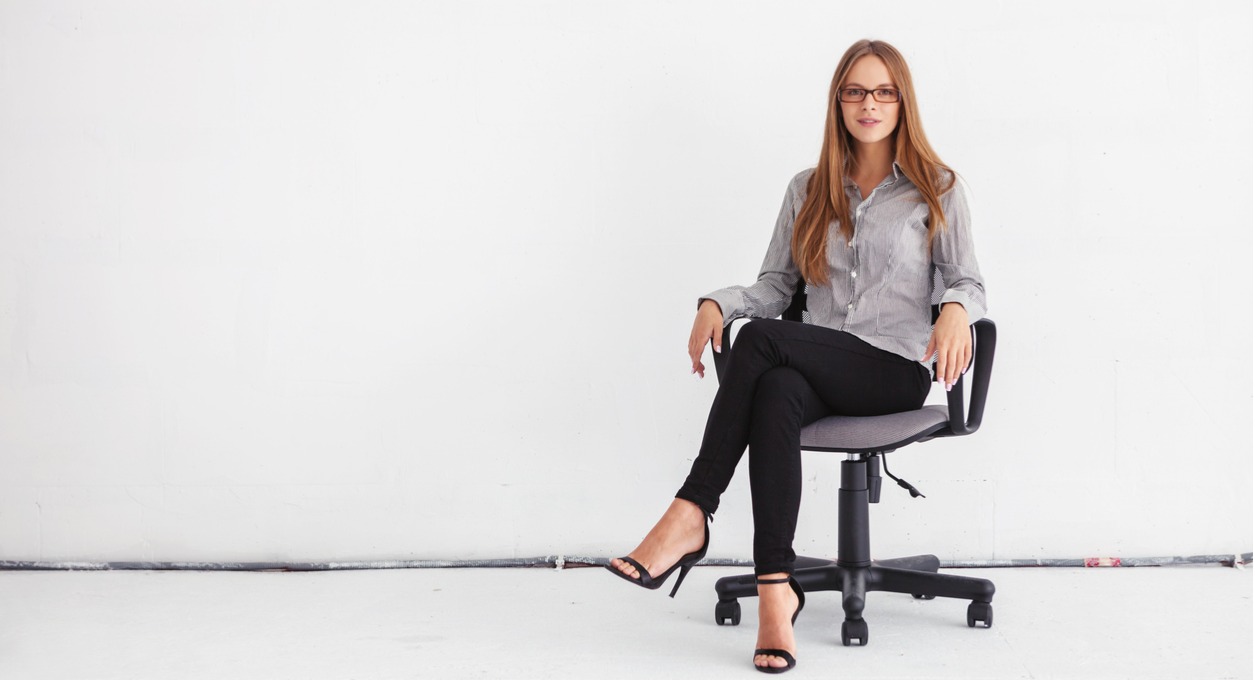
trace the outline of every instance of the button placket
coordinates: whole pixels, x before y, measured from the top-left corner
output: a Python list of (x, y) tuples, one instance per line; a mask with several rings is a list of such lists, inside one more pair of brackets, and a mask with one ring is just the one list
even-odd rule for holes
[[(849, 244), (853, 261), (850, 272), (850, 302), (846, 305), (847, 314), (843, 327), (848, 326), (850, 322), (850, 316), (858, 299), (857, 273), (859, 266), (859, 251), (854, 247), (854, 241), (852, 238)], [(875, 188), (868, 197), (860, 203), (856, 209), (855, 234), (860, 233), (862, 218), (871, 199), (876, 193)]]
[[(849, 290), (850, 294), (849, 301), (846, 306), (846, 316), (842, 325), (842, 330), (849, 328), (851, 316), (858, 298), (857, 274), (859, 267), (859, 249), (854, 247), (854, 242), (852, 238), (847, 249), (850, 254), (850, 271)], [(857, 235), (861, 221), (864, 202), (856, 211), (855, 231)]]
[[(849, 317), (858, 299), (857, 273), (859, 266), (859, 251), (854, 246), (854, 238), (847, 243), (847, 247), (851, 252), (853, 263), (850, 274), (851, 278), (850, 289), (851, 293), (850, 300), (846, 307), (847, 315), (842, 329), (849, 325)], [(891, 174), (871, 192), (866, 198), (862, 200), (861, 191), (855, 188), (861, 201), (856, 209), (854, 231), (855, 235), (859, 234), (863, 216), (872, 200), (880, 189), (895, 183), (896, 177)]]

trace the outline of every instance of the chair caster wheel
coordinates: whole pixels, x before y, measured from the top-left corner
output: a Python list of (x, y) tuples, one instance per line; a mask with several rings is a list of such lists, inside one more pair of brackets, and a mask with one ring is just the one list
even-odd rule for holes
[(868, 627), (865, 619), (851, 620), (848, 619), (843, 622), (841, 632), (843, 646), (851, 646), (853, 640), (857, 640), (859, 646), (866, 646), (868, 639)]
[(976, 627), (978, 621), (983, 622), (986, 629), (992, 627), (993, 614), (992, 613), (992, 605), (989, 603), (975, 602), (970, 603), (967, 612), (967, 622), (969, 627)]
[(721, 601), (717, 603), (715, 611), (715, 617), (717, 625), (739, 625), (741, 617), (741, 607), (738, 600)]
[(912, 598), (919, 600), (932, 600), (936, 598), (936, 595), (924, 594), (912, 594)]

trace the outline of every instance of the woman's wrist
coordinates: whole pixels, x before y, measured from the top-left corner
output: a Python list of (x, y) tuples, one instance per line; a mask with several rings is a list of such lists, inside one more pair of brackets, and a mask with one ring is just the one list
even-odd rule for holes
[(967, 315), (966, 308), (961, 303), (950, 301), (952, 302), (947, 302), (941, 305), (940, 313), (949, 315), (958, 314), (962, 314), (965, 318)]
[(702, 300), (698, 311), (701, 312), (711, 309), (722, 317), (722, 310), (719, 304), (715, 300), (708, 298)]

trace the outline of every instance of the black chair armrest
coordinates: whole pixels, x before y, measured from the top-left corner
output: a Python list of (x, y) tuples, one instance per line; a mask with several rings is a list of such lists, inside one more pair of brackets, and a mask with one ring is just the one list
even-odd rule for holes
[[(981, 424), (989, 385), (996, 343), (996, 326), (991, 319), (981, 319), (973, 324), (974, 336), (974, 355), (972, 365), (968, 372), (963, 374), (947, 394), (950, 435), (966, 435), (975, 432)], [(965, 419), (964, 381), (970, 374), (972, 379), (972, 394), (967, 406), (967, 414)]]
[(721, 381), (725, 368), (727, 355), (731, 348), (732, 342), (732, 335), (731, 330), (733, 322), (729, 322), (722, 330), (721, 352), (715, 353), (713, 347), (714, 343), (711, 341), (711, 345), (713, 360), (715, 366), (717, 379)]

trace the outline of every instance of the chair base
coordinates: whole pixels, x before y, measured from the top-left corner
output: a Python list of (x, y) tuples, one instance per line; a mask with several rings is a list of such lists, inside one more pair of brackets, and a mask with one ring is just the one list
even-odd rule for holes
[[(846, 617), (842, 627), (842, 643), (848, 647), (856, 640), (859, 645), (867, 645), (867, 626), (862, 616), (868, 591), (883, 591), (910, 594), (917, 599), (932, 599), (942, 597), (973, 600), (968, 609), (968, 625), (973, 628), (979, 620), (986, 627), (992, 627), (992, 600), (995, 590), (994, 583), (985, 579), (937, 573), (941, 562), (932, 554), (876, 561), (860, 566), (841, 565), (840, 561), (800, 557), (795, 562), (794, 576), (805, 592), (833, 590), (842, 592), (842, 604)], [(719, 600), (716, 606), (716, 622), (720, 625), (738, 625), (740, 618), (740, 606), (737, 598), (758, 596), (754, 573), (720, 578), (715, 587)]]

